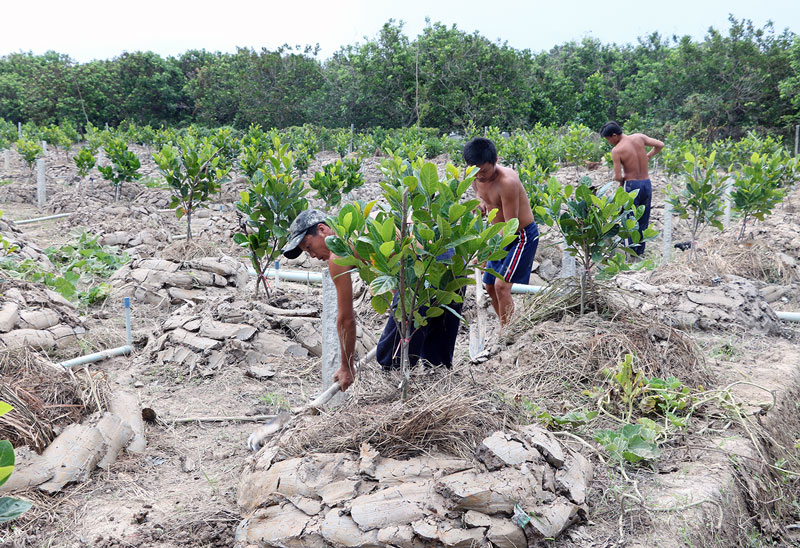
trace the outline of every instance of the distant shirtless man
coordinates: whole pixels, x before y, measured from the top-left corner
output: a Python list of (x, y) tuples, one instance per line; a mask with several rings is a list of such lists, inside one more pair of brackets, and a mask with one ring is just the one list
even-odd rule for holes
[(493, 218), (493, 223), (503, 222), (514, 218), (518, 219), (519, 227), (516, 239), (505, 248), (508, 252), (504, 259), (488, 262), (487, 267), (492, 269), (503, 277), (499, 279), (489, 273), (484, 273), (483, 283), (491, 298), (493, 307), (499, 318), (501, 326), (505, 326), (511, 318), (514, 307), (511, 291), (512, 283), (529, 284), (532, 265), (539, 241), (539, 232), (534, 220), (528, 197), (518, 175), (514, 170), (497, 164), (497, 151), (495, 145), (487, 138), (474, 138), (464, 146), (463, 156), (468, 166), (477, 166), (478, 171), (472, 185), (477, 197), (480, 201), (480, 209), (484, 214), (493, 209), (498, 209), (498, 214)]
[[(651, 207), (652, 187), (648, 170), (648, 161), (662, 150), (664, 143), (641, 133), (627, 135), (623, 133), (621, 128), (615, 121), (608, 121), (600, 131), (600, 135), (606, 139), (612, 146), (612, 157), (616, 180), (623, 186), (628, 193), (638, 189), (638, 193), (634, 200), (635, 206), (644, 205), (645, 209), (644, 213), (638, 221), (640, 234), (648, 227)], [(645, 244), (640, 243), (631, 247), (640, 256), (644, 254)], [(652, 147), (648, 153), (645, 147)]]

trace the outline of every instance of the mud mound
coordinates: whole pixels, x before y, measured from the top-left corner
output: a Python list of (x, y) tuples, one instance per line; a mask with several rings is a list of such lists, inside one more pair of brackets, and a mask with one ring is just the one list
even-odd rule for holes
[(705, 330), (721, 330), (733, 328), (740, 328), (759, 333), (778, 335), (782, 332), (778, 318), (761, 295), (753, 282), (736, 276), (728, 275), (719, 280), (719, 285), (710, 287), (685, 285), (674, 283), (654, 285), (645, 282), (646, 274), (639, 273), (629, 276), (617, 276), (616, 284), (627, 292), (618, 296), (622, 305), (641, 310), (644, 314), (655, 315), (664, 323), (682, 328), (693, 328)]
[(202, 302), (230, 285), (242, 289), (248, 281), (248, 272), (241, 263), (232, 258), (224, 256), (218, 259), (208, 257), (180, 262), (158, 259), (143, 259), (135, 260), (118, 270), (110, 279), (116, 296), (133, 298), (137, 301), (161, 307), (167, 307), (171, 304), (181, 304), (185, 302)]
[[(21, 180), (13, 181), (7, 184), (0, 186), (0, 202), (8, 203), (37, 204), (37, 184), (35, 174)], [(58, 186), (46, 178), (46, 196), (52, 196), (57, 192)]]
[[(284, 460), (277, 458), (278, 447), (267, 447), (248, 463), (240, 481), (238, 502), (246, 517), (237, 528), (236, 541), (242, 543), (257, 543), (261, 546), (401, 546), (414, 547), (428, 546), (463, 547), (490, 544), (499, 547), (538, 546), (558, 536), (572, 524), (587, 517), (586, 494), (592, 479), (592, 466), (580, 453), (566, 452), (548, 432), (529, 424), (512, 433), (494, 432), (474, 447), (476, 462), (445, 456), (422, 456), (401, 460), (386, 457), (366, 442), (360, 448), (359, 455), (339, 453), (321, 453)], [(516, 514), (522, 520), (517, 524), (509, 518)]]
[(108, 470), (124, 447), (131, 453), (144, 451), (146, 445), (141, 412), (136, 397), (129, 393), (119, 392), (101, 402), (100, 394), (106, 395), (105, 387), (92, 384), (91, 392), (100, 410), (107, 408), (106, 413), (96, 413), (83, 422), (69, 424), (47, 447), (39, 456), (24, 448), (18, 452), (14, 472), (8, 482), (0, 487), (0, 491), (13, 491), (35, 487), (47, 493), (56, 493), (68, 484), (87, 480), (95, 467)]
[(0, 218), (0, 235), (16, 250), (6, 256), (16, 259), (24, 260), (29, 259), (37, 263), (43, 269), (50, 272), (54, 271), (54, 267), (45, 253), (38, 247), (28, 242), (23, 232), (16, 226), (14, 222)]
[(0, 277), (0, 350), (11, 350), (24, 348), (33, 349), (49, 349), (66, 347), (84, 334), (85, 330), (72, 304), (59, 294), (44, 287), (36, 284)]
[[(208, 300), (198, 305), (185, 304), (177, 309), (160, 324), (161, 333), (149, 348), (152, 361), (163, 364), (168, 362), (183, 368), (191, 375), (198, 371), (201, 376), (210, 376), (221, 368), (239, 365), (256, 372), (261, 371), (260, 366), (279, 367), (285, 357), (305, 357), (310, 354), (321, 356), (321, 337), (318, 324), (319, 311), (317, 307), (282, 310), (258, 301), (237, 299), (233, 294)], [(313, 319), (290, 317), (294, 314), (317, 317)]]

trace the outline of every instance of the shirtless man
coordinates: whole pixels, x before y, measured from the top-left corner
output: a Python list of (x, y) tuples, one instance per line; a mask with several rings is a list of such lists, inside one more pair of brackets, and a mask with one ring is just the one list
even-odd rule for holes
[(535, 223), (527, 194), (515, 170), (497, 164), (497, 151), (495, 145), (487, 138), (475, 138), (464, 145), (463, 156), (467, 165), (479, 167), (472, 186), (480, 202), (480, 209), (484, 214), (493, 209), (499, 210), (492, 223), (502, 222), (515, 218), (520, 222), (516, 239), (505, 248), (508, 252), (504, 259), (488, 262), (487, 266), (500, 274), (503, 278), (497, 278), (492, 274), (484, 273), (483, 283), (491, 298), (493, 307), (500, 320), (501, 327), (506, 325), (511, 318), (514, 307), (511, 291), (512, 283), (529, 284), (531, 268), (538, 245), (539, 237), (538, 227)]
[(335, 234), (325, 222), (328, 216), (319, 210), (303, 210), (291, 224), (288, 242), (282, 249), (283, 255), (290, 259), (297, 258), (304, 250), (312, 257), (328, 262), (328, 269), (337, 292), (337, 318), (336, 323), (341, 353), (341, 366), (334, 376), (334, 381), (339, 383), (342, 391), (347, 390), (355, 380), (355, 361), (356, 323), (353, 302), (352, 285), (350, 271), (352, 267), (339, 265), (333, 261), (337, 258), (327, 247), (325, 238)]
[[(633, 202), (636, 206), (645, 205), (645, 211), (638, 221), (640, 234), (648, 227), (651, 207), (652, 187), (648, 170), (648, 161), (662, 150), (664, 143), (641, 133), (627, 135), (623, 133), (621, 128), (614, 120), (605, 124), (600, 131), (600, 135), (606, 139), (612, 146), (612, 157), (615, 174), (615, 180), (625, 187), (626, 192), (639, 191)], [(645, 248), (645, 243), (630, 246), (639, 256), (643, 255)], [(652, 147), (648, 153), (645, 147)]]

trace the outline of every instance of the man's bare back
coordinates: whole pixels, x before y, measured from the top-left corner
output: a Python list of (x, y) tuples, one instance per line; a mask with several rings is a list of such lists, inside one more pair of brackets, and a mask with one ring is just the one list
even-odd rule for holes
[(483, 166), (479, 166), (479, 171), (472, 185), (477, 197), (481, 202), (481, 208), (485, 213), (495, 208), (499, 210), (493, 221), (494, 223), (503, 222), (508, 219), (517, 218), (519, 222), (519, 230), (523, 229), (532, 223), (534, 219), (527, 194), (516, 172), (509, 168), (495, 164), (490, 170), (485, 163)]
[[(665, 144), (642, 133), (628, 135), (622, 134), (607, 138), (608, 142), (613, 145), (612, 157), (615, 173), (615, 179), (621, 183), (627, 180), (644, 180), (649, 179), (648, 163), (650, 158), (659, 153)], [(645, 147), (652, 147), (649, 153)]]

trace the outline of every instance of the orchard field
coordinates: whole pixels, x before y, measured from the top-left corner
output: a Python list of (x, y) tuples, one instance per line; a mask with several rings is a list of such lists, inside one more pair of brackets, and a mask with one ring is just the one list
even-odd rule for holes
[[(0, 525), (1, 546), (139, 547), (324, 546), (788, 546), (798, 542), (800, 447), (798, 313), (800, 309), (800, 167), (784, 141), (754, 133), (707, 143), (671, 137), (651, 165), (653, 206), (645, 256), (636, 262), (625, 251), (633, 198), (613, 184), (608, 145), (591, 128), (578, 124), (511, 131), (469, 124), (461, 135), (429, 129), (332, 129), (309, 125), (278, 130), (216, 128), (159, 129), (128, 123), (112, 129), (89, 126), (82, 136), (66, 125), (16, 127), (0, 120), (8, 149), (0, 152), (0, 379), (0, 399), (15, 407), (0, 418), (0, 436), (13, 446), (17, 464), (0, 493), (33, 503), (25, 513)], [(386, 298), (398, 273), (388, 259), (412, 248), (407, 279), (424, 280), (419, 256), (435, 256), (451, 231), (462, 230), (456, 253), (484, 260), (503, 238), (458, 205), (474, 198), (460, 152), (465, 139), (485, 134), (498, 144), (500, 163), (515, 167), (528, 193), (542, 235), (530, 281), (540, 292), (517, 296), (514, 320), (502, 331), (490, 305), (468, 285), (454, 368), (384, 373), (374, 361), (364, 364), (343, 405), (301, 418), (252, 454), (246, 438), (266, 416), (300, 406), (320, 392), (325, 315), (321, 287), (310, 278), (326, 266), (304, 254), (293, 260), (278, 257), (290, 221), (307, 206), (327, 210), (343, 251), (373, 258), (353, 279), (360, 357), (375, 346), (385, 322)], [(61, 361), (129, 343), (131, 352), (65, 370)], [(470, 330), (480, 316), (487, 317), (485, 351), (470, 353)], [(417, 227), (411, 248), (397, 239), (409, 214)], [(282, 270), (308, 274), (307, 281), (275, 280), (275, 259)], [(44, 206), (38, 207), (36, 162), (44, 159)], [(515, 504), (533, 521), (522, 527), (511, 520)], [(124, 298), (131, 301), (131, 341), (126, 340)], [(404, 194), (413, 212), (401, 211)], [(364, 211), (373, 200), (377, 218)]]

